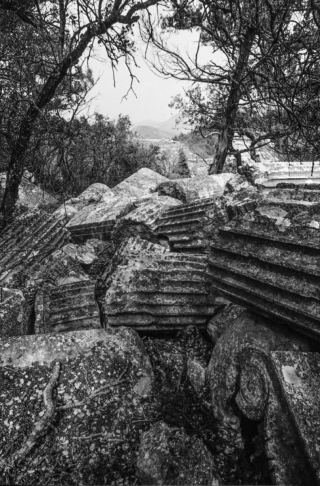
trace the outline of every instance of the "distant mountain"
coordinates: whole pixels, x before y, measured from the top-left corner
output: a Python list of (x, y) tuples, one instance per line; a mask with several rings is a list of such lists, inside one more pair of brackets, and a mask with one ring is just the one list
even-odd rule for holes
[(135, 126), (133, 127), (133, 131), (137, 133), (140, 138), (147, 139), (170, 139), (174, 136), (174, 132), (170, 132), (159, 129), (152, 126), (140, 125), (139, 126)]
[(169, 138), (169, 139), (183, 132), (183, 133), (188, 131), (183, 124), (175, 125), (180, 115), (174, 115), (167, 120), (163, 122), (159, 122), (152, 120), (145, 120), (137, 124), (133, 125), (133, 131), (137, 132), (141, 138), (155, 138), (153, 139)]

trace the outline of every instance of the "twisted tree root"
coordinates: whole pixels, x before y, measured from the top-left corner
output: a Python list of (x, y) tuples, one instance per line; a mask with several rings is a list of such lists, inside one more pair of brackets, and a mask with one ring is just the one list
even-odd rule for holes
[(49, 382), (43, 392), (44, 403), (46, 407), (46, 411), (42, 418), (35, 424), (33, 429), (26, 441), (21, 448), (11, 455), (7, 460), (5, 459), (0, 460), (0, 472), (7, 472), (15, 466), (13, 465), (19, 464), (29, 453), (39, 440), (41, 436), (43, 436), (51, 425), (54, 416), (55, 408), (55, 403), (53, 399), (53, 391), (57, 384), (59, 378), (61, 366), (61, 362), (56, 362), (51, 376)]

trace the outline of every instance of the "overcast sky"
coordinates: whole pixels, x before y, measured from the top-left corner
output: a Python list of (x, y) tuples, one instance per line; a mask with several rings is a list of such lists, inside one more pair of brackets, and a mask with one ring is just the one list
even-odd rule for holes
[[(173, 96), (183, 92), (183, 89), (189, 87), (191, 82), (185, 82), (172, 79), (164, 79), (156, 75), (145, 62), (144, 57), (143, 45), (140, 42), (135, 57), (139, 68), (132, 69), (139, 81), (134, 81), (134, 88), (137, 98), (132, 91), (128, 94), (127, 99), (123, 99), (127, 92), (130, 86), (130, 76), (123, 62), (121, 63), (116, 74), (116, 87), (113, 86), (113, 80), (112, 71), (109, 65), (105, 62), (100, 62), (95, 59), (90, 60), (90, 65), (93, 70), (95, 77), (101, 76), (98, 82), (89, 95), (95, 97), (91, 104), (90, 113), (97, 111), (106, 116), (112, 119), (117, 118), (120, 113), (124, 115), (129, 115), (132, 123), (136, 123), (150, 119), (161, 122), (166, 120), (176, 113), (175, 111), (168, 106)], [(172, 35), (172, 43), (179, 48), (180, 52), (187, 52), (191, 53), (195, 46), (199, 33), (182, 32), (178, 35)], [(102, 50), (98, 57), (104, 56)]]

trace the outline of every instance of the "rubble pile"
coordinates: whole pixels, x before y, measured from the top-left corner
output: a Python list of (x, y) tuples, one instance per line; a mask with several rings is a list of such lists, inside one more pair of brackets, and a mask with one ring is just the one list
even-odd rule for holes
[[(289, 171), (280, 175), (280, 161), (270, 171), (271, 161), (255, 166), (247, 178), (235, 174), (170, 180), (148, 169), (142, 169), (111, 189), (103, 184), (94, 184), (53, 211), (35, 191), (32, 201), (0, 235), (0, 484), (179, 484), (211, 485), (232, 484), (320, 485), (320, 428), (318, 394), (320, 383), (320, 265), (320, 185), (305, 183), (309, 165), (291, 164)], [(310, 177), (316, 182), (318, 169), (314, 166)]]

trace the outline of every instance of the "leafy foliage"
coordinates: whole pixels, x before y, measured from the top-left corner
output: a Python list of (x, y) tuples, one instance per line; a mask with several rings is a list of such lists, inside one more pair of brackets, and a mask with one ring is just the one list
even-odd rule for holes
[(49, 139), (39, 140), (38, 146), (33, 158), (29, 163), (28, 167), (35, 175), (38, 181), (48, 190), (64, 197), (76, 196), (93, 183), (100, 182), (112, 187), (141, 168), (148, 167), (159, 172), (164, 169), (158, 156), (159, 148), (155, 146), (145, 148), (135, 140), (130, 128), (131, 124), (128, 117), (120, 115), (116, 121), (106, 118), (99, 114), (95, 114), (92, 121), (83, 116), (69, 122), (56, 120), (55, 132), (60, 136)]

